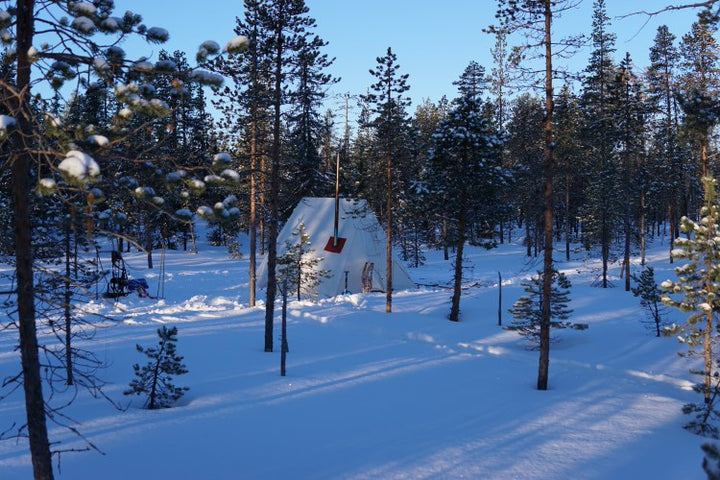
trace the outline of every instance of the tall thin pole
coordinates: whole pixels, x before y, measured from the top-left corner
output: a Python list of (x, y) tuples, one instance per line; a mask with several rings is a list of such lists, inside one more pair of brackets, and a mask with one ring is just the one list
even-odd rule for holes
[(340, 153), (338, 152), (336, 156), (336, 171), (335, 194), (335, 209), (334, 224), (333, 245), (334, 249), (338, 247), (339, 230), (339, 185), (340, 163)]

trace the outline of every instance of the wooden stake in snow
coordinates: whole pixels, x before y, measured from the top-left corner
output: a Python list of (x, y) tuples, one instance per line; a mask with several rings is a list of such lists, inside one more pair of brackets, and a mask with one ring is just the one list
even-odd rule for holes
[(287, 287), (288, 289), (287, 280), (287, 276), (283, 280), (281, 291), (282, 296), (281, 335), (281, 363), (280, 376), (286, 376), (286, 355), (289, 350), (288, 346), (287, 337)]
[(498, 326), (502, 326), (502, 277), (500, 272), (498, 270), (498, 280), (499, 278), (498, 287), (499, 291), (498, 304)]

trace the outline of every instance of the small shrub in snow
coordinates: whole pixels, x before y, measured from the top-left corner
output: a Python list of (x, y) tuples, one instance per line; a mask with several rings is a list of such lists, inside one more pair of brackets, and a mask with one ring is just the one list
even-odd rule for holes
[(145, 407), (151, 409), (168, 408), (184, 395), (189, 389), (188, 387), (178, 387), (173, 384), (173, 377), (188, 373), (188, 369), (182, 363), (183, 357), (176, 354), (177, 327), (168, 328), (164, 326), (156, 331), (160, 340), (156, 348), (146, 348), (136, 345), (137, 351), (147, 356), (150, 360), (143, 368), (138, 364), (133, 365), (136, 378), (131, 381), (130, 388), (123, 393), (127, 395), (147, 396)]

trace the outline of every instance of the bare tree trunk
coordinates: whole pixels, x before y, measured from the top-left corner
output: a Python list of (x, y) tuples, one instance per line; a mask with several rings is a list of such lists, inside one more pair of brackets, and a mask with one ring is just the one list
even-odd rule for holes
[(646, 195), (644, 191), (642, 191), (640, 199), (641, 207), (640, 214), (640, 235), (641, 257), (641, 265), (645, 266), (646, 260), (646, 233), (647, 225), (646, 227), (647, 220), (645, 211)]
[(448, 234), (447, 229), (447, 217), (443, 211), (442, 224), (442, 233), (443, 239), (442, 237), (443, 249), (443, 257), (445, 261), (449, 260), (449, 253), (447, 237)]
[(502, 326), (502, 277), (501, 272), (498, 271), (498, 326)]
[(526, 256), (531, 258), (532, 254), (532, 247), (535, 242), (531, 237), (530, 223), (530, 219), (529, 214), (526, 214), (525, 225), (525, 229), (526, 237), (525, 235), (526, 251)]
[[(71, 286), (71, 231), (70, 222), (74, 222), (74, 214), (70, 218), (66, 223), (65, 228), (65, 263), (64, 294), (64, 302), (63, 306), (64, 310), (65, 326), (65, 349), (66, 385), (73, 385), (72, 347), (71, 349), (71, 325), (72, 321), (71, 304), (72, 293)], [(77, 279), (77, 271), (75, 276)]]
[(32, 140), (33, 127), (30, 120), (31, 116), (29, 109), (30, 95), (31, 65), (28, 59), (28, 49), (32, 46), (34, 34), (34, 0), (18, 0), (16, 32), (18, 57), (17, 86), (20, 96), (13, 99), (14, 105), (12, 114), (18, 122), (18, 130), (12, 137), (14, 152), (11, 170), (12, 179), (15, 247), (17, 286), (17, 310), (19, 330), (19, 337), (27, 422), (27, 429), (34, 476), (35, 480), (47, 480), (53, 478), (51, 455), (47, 431), (44, 399), (43, 395), (35, 317), (31, 215), (30, 210), (31, 146), (27, 142)]
[(545, 81), (546, 112), (544, 130), (544, 172), (545, 176), (544, 197), (544, 252), (542, 298), (543, 302), (542, 315), (540, 325), (540, 346), (539, 365), (537, 386), (538, 390), (548, 390), (549, 366), (552, 273), (553, 269), (553, 173), (554, 166), (553, 147), (553, 80), (552, 57), (552, 0), (544, 0), (545, 14)]
[[(713, 353), (713, 339), (716, 328), (714, 324), (714, 313), (711, 311), (706, 314), (706, 323), (704, 331), (703, 348), (705, 368), (704, 375), (705, 379), (704, 400), (706, 404), (710, 403), (710, 393), (712, 389), (713, 371), (712, 373)], [(705, 287), (708, 293), (714, 290), (713, 280), (708, 273), (706, 277)], [(712, 272), (713, 268), (710, 259), (706, 256), (706, 272)]]
[(148, 215), (145, 218), (144, 234), (145, 238), (145, 246), (147, 258), (147, 265), (148, 269), (153, 269), (153, 263), (152, 252), (153, 248), (152, 229), (151, 222)]
[(566, 260), (570, 261), (570, 239), (571, 235), (570, 214), (570, 166), (569, 155), (565, 155), (565, 160), (565, 252)]
[(610, 247), (610, 237), (611, 235), (608, 227), (607, 212), (603, 209), (601, 216), (601, 246), (602, 268), (602, 288), (608, 288), (608, 267)]
[(281, 369), (280, 376), (286, 376), (286, 355), (288, 351), (287, 334), (287, 281), (285, 280), (282, 292), (282, 299), (281, 332)]
[(674, 227), (676, 215), (675, 199), (671, 199), (671, 203), (669, 207), (668, 218), (669, 216), (670, 230), (670, 249), (669, 260), (671, 264), (674, 262), (672, 252), (674, 248), (675, 240), (675, 227)]
[(460, 305), (460, 299), (462, 291), (463, 254), (466, 232), (466, 214), (464, 206), (465, 201), (464, 194), (460, 200), (461, 209), (458, 213), (458, 231), (457, 250), (454, 273), (454, 284), (451, 308), (449, 319), (455, 322), (459, 321)]
[[(272, 156), (270, 166), (269, 204), (270, 208), (268, 230), (267, 266), (268, 276), (265, 316), (265, 352), (273, 352), (273, 335), (274, 305), (277, 288), (276, 281), (276, 271), (277, 251), (279, 178), (281, 147), (281, 116), (282, 94), (282, 77), (284, 42), (283, 34), (284, 22), (282, 18), (278, 18), (276, 28), (274, 95), (273, 103), (274, 111)], [(279, 11), (284, 11), (284, 1), (280, 0)]]

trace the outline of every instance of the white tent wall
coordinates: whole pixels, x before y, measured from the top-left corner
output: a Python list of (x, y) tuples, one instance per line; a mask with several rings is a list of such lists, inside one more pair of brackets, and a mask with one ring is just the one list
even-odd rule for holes
[[(365, 200), (339, 199), (339, 237), (347, 239), (340, 253), (326, 252), (325, 247), (329, 239), (333, 236), (334, 226), (335, 199), (306, 197), (299, 202), (278, 236), (278, 258), (284, 254), (286, 242), (296, 243), (297, 239), (293, 234), (302, 223), (311, 242), (308, 248), (312, 250), (309, 254), (322, 259), (318, 265), (318, 269), (328, 271), (328, 276), (321, 278), (315, 293), (324, 297), (331, 297), (345, 292), (345, 272), (347, 272), (347, 291), (351, 293), (362, 293), (362, 275), (367, 262), (374, 263), (371, 290), (384, 292), (386, 284), (386, 235), (369, 206)], [(397, 259), (393, 255), (393, 289), (397, 291), (416, 287), (414, 283)], [(267, 265), (265, 259), (260, 265), (258, 271), (258, 284), (261, 289), (267, 287)]]

